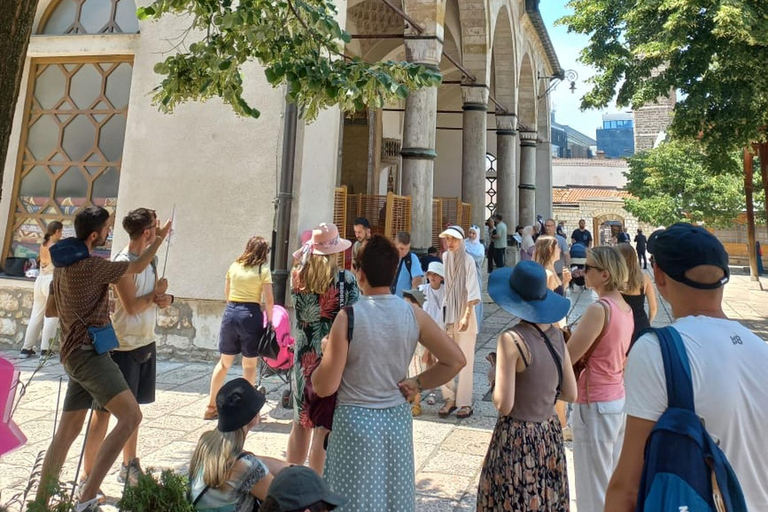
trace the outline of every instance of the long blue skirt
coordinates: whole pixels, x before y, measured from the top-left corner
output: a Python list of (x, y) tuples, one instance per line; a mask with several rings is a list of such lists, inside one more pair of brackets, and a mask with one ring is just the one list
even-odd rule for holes
[(333, 430), (330, 435), (324, 472), (324, 477), (333, 491), (349, 498), (349, 503), (335, 510), (342, 512), (415, 512), (415, 480), (412, 419), (410, 404), (406, 404), (384, 409), (375, 409), (344, 405), (337, 406), (333, 420)]

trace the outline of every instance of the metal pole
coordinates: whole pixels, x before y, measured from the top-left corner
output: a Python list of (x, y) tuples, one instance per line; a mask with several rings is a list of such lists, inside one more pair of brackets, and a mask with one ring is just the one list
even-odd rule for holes
[[(298, 114), (296, 104), (288, 101), (286, 97), (286, 103), (280, 179), (278, 193), (275, 203), (276, 213), (275, 211), (276, 222), (273, 234), (273, 250), (272, 267), (274, 298), (275, 304), (284, 305), (286, 296), (290, 253), (289, 248), (290, 225), (295, 161), (296, 135)], [(291, 91), (289, 86), (287, 93)]]

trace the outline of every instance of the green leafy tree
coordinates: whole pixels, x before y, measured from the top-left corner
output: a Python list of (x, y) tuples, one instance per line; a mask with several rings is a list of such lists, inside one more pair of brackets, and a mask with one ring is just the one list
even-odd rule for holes
[(302, 108), (304, 119), (313, 120), (321, 109), (336, 105), (345, 111), (358, 111), (367, 107), (378, 108), (388, 102), (405, 98), (410, 90), (440, 84), (441, 76), (438, 70), (405, 62), (393, 61), (370, 63), (345, 55), (344, 44), (351, 41), (350, 35), (335, 21), (336, 7), (328, 0), (156, 0), (149, 5), (138, 9), (139, 19), (156, 19), (172, 14), (189, 16), (190, 24), (183, 50), (171, 55), (156, 65), (155, 71), (164, 77), (154, 92), (154, 100), (162, 111), (170, 112), (180, 103), (191, 100), (203, 101), (218, 96), (242, 116), (258, 117), (260, 112), (243, 97), (243, 67), (250, 62), (257, 62), (263, 67), (267, 79), (272, 86), (289, 85), (288, 98)]
[(637, 108), (675, 90), (680, 91), (669, 133), (676, 137), (701, 138), (712, 156), (747, 147), (752, 143), (766, 140), (765, 128), (768, 124), (768, 74), (764, 71), (768, 58), (768, 1), (758, 0), (571, 0), (569, 5), (575, 13), (560, 20), (570, 31), (590, 35), (590, 42), (581, 55), (581, 61), (596, 68), (598, 72), (591, 80), (593, 87), (582, 99), (582, 108), (604, 107), (616, 99), (617, 105)]
[(743, 180), (738, 159), (729, 154), (724, 158), (719, 159), (724, 165), (715, 171), (710, 167), (711, 161), (699, 141), (672, 141), (661, 145), (656, 148), (639, 153), (628, 160), (629, 170), (624, 174), (627, 178), (627, 189), (634, 197), (625, 200), (625, 208), (640, 220), (656, 225), (667, 225), (684, 220), (692, 222), (703, 222), (712, 227), (732, 226), (736, 214), (744, 210), (745, 200), (743, 190)]

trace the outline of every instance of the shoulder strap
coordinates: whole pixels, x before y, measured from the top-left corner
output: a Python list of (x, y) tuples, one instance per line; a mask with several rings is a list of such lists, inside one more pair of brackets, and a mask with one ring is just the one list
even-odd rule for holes
[[(210, 488), (210, 486), (206, 485), (202, 491), (198, 495), (194, 500), (192, 503), (192, 505), (194, 508), (204, 495)], [(236, 459), (236, 461), (239, 460), (247, 455), (254, 455), (250, 452), (244, 451), (240, 453)]]
[(353, 334), (354, 328), (354, 310), (353, 306), (345, 306), (343, 309), (347, 315), (348, 321), (348, 343), (352, 341)]
[(693, 388), (689, 361), (685, 347), (678, 331), (672, 325), (662, 328), (654, 329), (659, 341), (664, 367), (668, 399), (668, 407), (682, 408), (695, 412)]
[(530, 323), (539, 333), (543, 338), (548, 349), (555, 363), (558, 375), (558, 383), (556, 393), (556, 400), (560, 397), (561, 391), (563, 376), (562, 360), (552, 344), (550, 340), (543, 330), (535, 323)]
[(412, 269), (412, 257), (413, 253), (409, 251), (405, 258), (405, 266), (410, 278), (411, 282), (413, 278), (411, 267)]
[(337, 278), (337, 285), (339, 292), (339, 304), (340, 308), (345, 308), (346, 297), (345, 295), (346, 283), (345, 274), (344, 270), (339, 270)]
[(517, 337), (513, 335), (515, 334), (520, 335), (513, 330), (515, 329), (511, 329), (510, 332), (511, 332), (510, 336), (515, 344), (526, 368), (530, 365), (530, 361), (526, 358), (525, 353), (519, 343)]

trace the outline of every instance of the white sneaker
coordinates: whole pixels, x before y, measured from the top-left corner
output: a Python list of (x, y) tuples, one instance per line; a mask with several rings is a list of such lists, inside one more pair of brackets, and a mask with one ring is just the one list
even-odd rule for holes
[(75, 504), (74, 508), (75, 512), (101, 512), (101, 509), (99, 505), (99, 497), (97, 497), (84, 503), (79, 502)]

